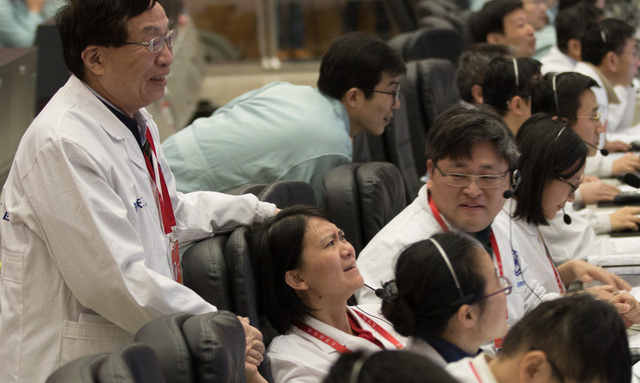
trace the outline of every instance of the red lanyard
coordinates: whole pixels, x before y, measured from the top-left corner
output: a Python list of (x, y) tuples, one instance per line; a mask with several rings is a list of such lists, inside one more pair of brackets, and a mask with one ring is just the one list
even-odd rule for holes
[(557, 285), (558, 285), (560, 293), (565, 293), (565, 288), (560, 278), (559, 273), (556, 266), (551, 257), (545, 242), (541, 234), (537, 228), (535, 229), (538, 231), (538, 235), (544, 247), (547, 258), (549, 261), (555, 277)]
[(482, 381), (478, 373), (473, 364), (473, 360), (470, 360), (469, 363), (470, 367), (478, 382), (482, 383)]
[[(334, 339), (304, 323), (294, 323), (294, 325), (317, 339), (318, 339), (330, 346), (341, 353), (350, 352), (348, 348), (334, 340)], [(358, 311), (354, 310), (354, 312), (374, 330), (391, 343), (398, 349), (404, 348), (403, 346), (399, 341), (383, 328), (366, 316)]]
[[(428, 199), (429, 205), (436, 221), (438, 222), (442, 229), (445, 233), (449, 233), (450, 231), (449, 227), (444, 221), (440, 214), (438, 209), (433, 200), (429, 194)], [(491, 229), (490, 236), (490, 241), (492, 249), (496, 257), (496, 261), (497, 263), (500, 276), (504, 275), (503, 274), (502, 263), (499, 251), (495, 237)]]
[[(182, 283), (181, 269), (178, 246), (178, 241), (175, 236), (174, 229), (176, 225), (175, 217), (172, 206), (170, 195), (162, 172), (158, 164), (154, 141), (149, 129), (147, 128), (145, 134), (145, 138), (151, 149), (150, 156), (143, 150), (143, 152), (148, 171), (152, 179), (156, 189), (161, 214), (161, 218), (165, 234), (169, 235), (171, 250), (171, 259), (175, 281)], [(158, 180), (160, 181), (158, 186)]]
[[(504, 276), (503, 266), (498, 246), (492, 229), (489, 236), (492, 249), (495, 257), (498, 270), (500, 276)], [(428, 199), (429, 205), (436, 221), (440, 224), (441, 227), (444, 232), (449, 233), (450, 231), (447, 225), (442, 218), (440, 214), (438, 209), (433, 200), (429, 194)], [(498, 338), (494, 340), (494, 345), (496, 350), (500, 349), (504, 338)], [(506, 318), (508, 318), (508, 309), (505, 313)]]

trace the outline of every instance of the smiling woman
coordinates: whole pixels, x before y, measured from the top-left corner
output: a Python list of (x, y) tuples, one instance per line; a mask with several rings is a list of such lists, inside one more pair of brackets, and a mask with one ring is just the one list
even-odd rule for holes
[(322, 212), (315, 208), (299, 206), (284, 209), (275, 217), (258, 226), (254, 226), (251, 231), (258, 283), (261, 288), (258, 292), (261, 308), (277, 331), (283, 335), (275, 338), (270, 345), (267, 355), (277, 382), (299, 381), (319, 381), (324, 377), (341, 353), (362, 349), (376, 350), (402, 348), (406, 339), (397, 335), (389, 324), (370, 315), (369, 312), (378, 312), (379, 304), (372, 307), (347, 307), (347, 301), (364, 283), (356, 264), (355, 249), (345, 238), (343, 233)]

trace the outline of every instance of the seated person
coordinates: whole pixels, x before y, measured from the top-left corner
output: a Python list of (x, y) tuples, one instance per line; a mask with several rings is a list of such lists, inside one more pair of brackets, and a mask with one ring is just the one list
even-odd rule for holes
[(551, 72), (559, 73), (572, 71), (576, 65), (581, 59), (581, 39), (588, 26), (592, 23), (599, 21), (603, 16), (602, 10), (590, 4), (583, 3), (562, 10), (558, 12), (555, 22), (556, 38), (556, 45), (550, 49), (549, 53), (540, 59), (543, 65), (540, 71), (544, 74)]
[[(559, 74), (550, 73), (533, 80), (531, 84), (531, 100), (532, 113), (544, 112), (557, 116), (568, 124), (582, 139), (588, 146), (588, 157), (585, 172), (587, 176), (577, 191), (575, 206), (580, 207), (602, 201), (611, 201), (620, 192), (617, 188), (599, 180), (596, 175), (607, 177), (633, 171), (640, 163), (637, 155), (629, 153), (617, 159), (603, 156), (597, 149), (603, 129), (600, 119), (596, 98), (592, 89), (598, 86), (594, 80), (579, 73), (567, 72)], [(638, 230), (639, 218), (635, 215), (640, 213), (640, 209), (632, 207), (625, 207), (611, 214), (597, 213), (584, 209), (579, 213), (597, 233), (626, 230)], [(548, 235), (553, 236), (561, 234), (559, 238), (574, 239), (579, 240), (585, 231), (575, 232), (575, 236), (567, 235), (566, 225), (559, 220), (553, 220)], [(557, 250), (586, 260), (586, 254), (579, 255), (580, 251), (570, 252), (572, 247)], [(580, 241), (575, 244), (585, 244), (590, 241)], [(578, 227), (578, 220), (573, 227)], [(573, 211), (573, 206), (567, 208)], [(556, 262), (562, 262), (557, 257)]]
[(29, 47), (33, 45), (35, 40), (38, 25), (54, 17), (59, 9), (65, 2), (61, 0), (0, 0), (0, 48), (7, 47)]
[[(496, 223), (505, 226), (510, 226), (512, 242), (520, 248), (518, 257), (525, 259), (530, 267), (528, 274), (524, 275), (526, 284), (528, 278), (532, 278), (540, 282), (547, 292), (564, 293), (569, 285), (577, 278), (588, 284), (599, 272), (582, 260), (570, 260), (557, 267), (553, 259), (553, 254), (546, 243), (544, 235), (540, 233), (539, 228), (543, 227), (563, 209), (566, 202), (572, 200), (575, 191), (583, 178), (587, 147), (579, 136), (563, 122), (544, 114), (536, 114), (524, 123), (515, 139), (521, 152), (519, 167), (522, 174), (519, 185), (514, 192), (515, 203), (507, 202), (496, 218)], [(621, 290), (628, 290), (632, 287), (616, 275), (609, 273), (609, 286), (592, 287), (586, 290), (604, 299), (620, 304), (621, 312), (629, 324), (640, 319), (640, 309), (632, 296)], [(637, 312), (628, 312), (622, 307), (628, 303), (636, 306)], [(563, 212), (565, 223), (570, 224), (572, 219)], [(589, 243), (588, 247), (595, 248), (596, 243)]]
[(406, 349), (424, 355), (441, 366), (478, 353), (481, 345), (505, 335), (507, 331), (506, 316), (506, 295), (511, 292), (511, 284), (505, 276), (498, 278), (492, 259), (479, 242), (466, 234), (440, 233), (428, 239), (413, 244), (401, 253), (396, 264), (395, 279), (382, 285), (387, 293), (382, 304), (382, 312), (393, 324), (397, 332), (411, 338)]
[(518, 0), (492, 0), (484, 5), (480, 11), (473, 13), (469, 20), (469, 24), (473, 38), (477, 42), (487, 42), (493, 44), (502, 44), (512, 46), (516, 48), (513, 56), (520, 57), (531, 57), (535, 54), (536, 39), (534, 35), (534, 28), (528, 23), (526, 13), (523, 8), (523, 3)]
[(594, 90), (606, 129), (607, 138), (628, 141), (637, 140), (640, 136), (640, 130), (631, 126), (635, 105), (636, 90), (633, 85), (633, 80), (637, 74), (640, 63), (636, 46), (635, 29), (623, 21), (616, 19), (608, 18), (590, 26), (585, 32), (581, 40), (581, 53), (582, 61), (575, 66), (574, 71), (593, 78), (600, 86)]
[(484, 75), (490, 61), (496, 57), (511, 57), (513, 49), (509, 46), (498, 44), (490, 44), (485, 42), (472, 44), (463, 51), (458, 59), (455, 76), (455, 80), (461, 99), (460, 103), (464, 106), (471, 108), (483, 104), (483, 95), (482, 90)]
[(250, 183), (265, 184), (283, 180), (296, 180), (308, 182), (314, 190), (317, 202), (322, 205), (322, 181), (326, 172), (340, 165), (350, 163), (352, 159), (352, 138), (360, 132), (381, 135), (400, 105), (398, 98), (400, 76), (405, 73), (406, 67), (399, 55), (383, 41), (376, 37), (354, 32), (337, 38), (322, 59), (317, 89), (281, 82), (273, 83), (240, 96), (208, 117), (198, 119), (189, 126), (165, 140), (163, 149), (175, 176), (178, 190), (185, 192), (200, 190), (227, 191)]
[(447, 366), (447, 371), (461, 383), (493, 382), (499, 383), (550, 382), (631, 382), (632, 375), (629, 348), (625, 327), (612, 306), (586, 295), (577, 295), (543, 303), (522, 318), (509, 332), (505, 338), (502, 349), (495, 359), (481, 353), (474, 358), (466, 358)]
[(484, 103), (491, 106), (495, 109), (515, 135), (523, 122), (531, 116), (531, 99), (528, 87), (529, 81), (540, 74), (540, 63), (534, 59), (528, 58), (495, 58), (490, 62), (484, 77), (483, 94)]
[(534, 34), (536, 38), (536, 44), (534, 58), (538, 60), (549, 52), (549, 51), (555, 44), (556, 37), (554, 27), (549, 22), (549, 18), (547, 12), (547, 0), (522, 0), (524, 9), (527, 16), (527, 21), (535, 30)]
[(267, 352), (275, 380), (279, 382), (317, 382), (325, 376), (340, 354), (360, 349), (373, 350), (402, 348), (406, 340), (397, 334), (390, 325), (374, 316), (378, 314), (380, 303), (364, 308), (347, 306), (347, 301), (355, 291), (363, 286), (363, 279), (356, 265), (356, 255), (354, 249), (337, 227), (318, 209), (299, 206), (284, 209), (273, 218), (252, 229), (253, 245), (252, 251), (256, 261), (258, 296), (262, 309), (275, 329), (281, 334), (272, 341)]
[[(558, 293), (549, 292), (534, 278), (528, 278), (525, 285), (524, 275), (528, 275), (529, 266), (526, 259), (513, 255), (521, 253), (520, 244), (512, 240), (511, 225), (499, 222), (497, 226), (494, 219), (503, 207), (505, 199), (512, 196), (512, 186), (517, 185), (517, 171), (518, 152), (511, 132), (498, 115), (487, 107), (481, 107), (471, 110), (456, 105), (447, 109), (437, 117), (427, 135), (426, 146), (427, 166), (429, 178), (426, 185), (419, 191), (418, 197), (376, 235), (363, 250), (359, 256), (357, 263), (367, 285), (379, 288), (382, 282), (394, 278), (393, 271), (396, 258), (409, 245), (440, 232), (466, 232), (476, 237), (493, 257), (499, 275), (513, 281), (515, 293), (507, 296), (508, 323), (513, 324), (528, 310), (539, 303), (541, 298), (548, 294), (550, 298), (557, 297)], [(596, 279), (606, 284), (616, 284), (618, 278), (600, 268), (582, 262), (568, 265), (566, 272), (567, 278), (579, 277), (583, 280)], [(356, 293), (359, 304), (380, 302), (379, 298), (369, 289), (361, 289)]]
[(330, 372), (322, 383), (367, 383), (390, 382), (417, 383), (459, 383), (440, 367), (422, 356), (412, 353), (397, 351), (386, 350), (372, 353), (363, 351), (342, 354), (336, 363), (332, 366)]

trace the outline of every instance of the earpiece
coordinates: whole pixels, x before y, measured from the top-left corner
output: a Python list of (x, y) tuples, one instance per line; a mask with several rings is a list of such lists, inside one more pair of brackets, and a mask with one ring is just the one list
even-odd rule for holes
[(511, 198), (514, 194), (515, 190), (517, 190), (521, 180), (521, 175), (520, 170), (516, 169), (512, 172), (511, 179), (511, 190), (505, 190), (503, 193), (503, 198), (507, 199)]

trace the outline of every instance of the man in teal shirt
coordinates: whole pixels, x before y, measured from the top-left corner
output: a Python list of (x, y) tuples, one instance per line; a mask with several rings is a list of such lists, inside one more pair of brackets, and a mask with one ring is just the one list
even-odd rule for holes
[(322, 180), (326, 172), (339, 165), (350, 163), (352, 158), (351, 138), (362, 131), (380, 136), (400, 105), (398, 98), (400, 76), (407, 72), (401, 57), (381, 39), (361, 33), (349, 33), (337, 39), (322, 59), (317, 89), (280, 82), (273, 83), (240, 96), (218, 110), (209, 117), (197, 119), (194, 123), (170, 137), (163, 144), (163, 149), (176, 178), (178, 191), (187, 192), (201, 190), (227, 191), (249, 183), (262, 184), (285, 180), (296, 180), (308, 182), (314, 190), (318, 204), (323, 205)]

